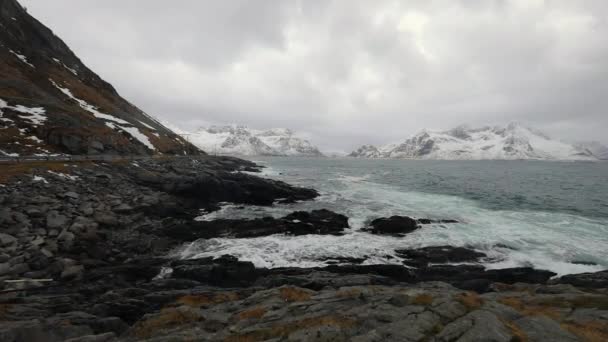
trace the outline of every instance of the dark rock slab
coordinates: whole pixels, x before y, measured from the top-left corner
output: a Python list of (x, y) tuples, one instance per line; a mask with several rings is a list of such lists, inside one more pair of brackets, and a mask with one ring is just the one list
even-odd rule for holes
[(404, 261), (404, 264), (416, 267), (421, 267), (426, 266), (430, 263), (451, 263), (472, 262), (476, 262), (480, 259), (486, 257), (486, 254), (464, 247), (455, 247), (445, 245), (447, 246), (433, 246), (416, 249), (403, 249), (395, 251), (399, 257), (409, 259)]
[(171, 263), (173, 270), (172, 277), (190, 279), (220, 287), (226, 287), (249, 286), (254, 283), (258, 276), (264, 273), (264, 269), (256, 269), (252, 262), (239, 261), (237, 258), (227, 255), (217, 258), (203, 258), (199, 259), (175, 261)]
[(236, 238), (247, 238), (277, 234), (300, 235), (312, 234), (331, 235), (342, 235), (344, 229), (349, 227), (347, 217), (327, 210), (323, 209), (309, 212), (295, 212), (282, 218), (276, 219), (271, 217), (249, 220), (237, 220), (223, 219), (211, 221), (189, 221), (179, 220), (167, 223), (161, 227), (160, 233), (169, 237), (183, 241), (190, 241), (202, 238), (212, 238), (222, 236), (228, 236)]
[(566, 275), (554, 280), (553, 283), (564, 284), (570, 284), (578, 287), (591, 288), (608, 288), (608, 270), (598, 272), (574, 274)]
[(403, 236), (416, 230), (420, 227), (415, 219), (405, 216), (392, 216), (388, 218), (379, 218), (371, 221), (370, 226), (362, 230), (375, 234), (384, 235)]

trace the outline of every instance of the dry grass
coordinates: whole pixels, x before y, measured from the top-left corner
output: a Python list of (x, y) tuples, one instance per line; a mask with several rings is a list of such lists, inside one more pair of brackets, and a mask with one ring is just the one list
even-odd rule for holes
[(234, 292), (223, 292), (221, 293), (209, 293), (194, 295), (189, 295), (178, 298), (176, 301), (177, 304), (184, 305), (192, 307), (200, 307), (209, 306), (225, 302), (239, 300), (240, 296)]
[(251, 319), (259, 319), (265, 315), (267, 311), (265, 308), (261, 307), (256, 307), (258, 308), (255, 308), (243, 311), (237, 314), (237, 318), (240, 320)]
[(161, 310), (158, 314), (145, 320), (138, 322), (133, 328), (133, 334), (139, 338), (147, 338), (152, 336), (156, 331), (181, 325), (198, 322), (204, 320), (202, 316), (194, 311), (184, 310), (177, 308), (166, 308)]
[(0, 165), (0, 183), (5, 183), (9, 181), (12, 177), (18, 176), (26, 174), (33, 174), (39, 172), (51, 171), (58, 172), (65, 172), (67, 168), (66, 166), (66, 162), (44, 161), (23, 163), (4, 165)]
[(576, 335), (585, 341), (592, 342), (603, 342), (608, 341), (608, 326), (605, 322), (593, 321), (581, 323), (562, 323), (561, 326), (564, 329)]
[(266, 328), (250, 332), (243, 334), (230, 336), (225, 339), (225, 342), (250, 342), (263, 341), (273, 339), (284, 339), (290, 334), (298, 330), (307, 329), (324, 326), (330, 326), (345, 329), (352, 327), (356, 324), (356, 321), (352, 319), (340, 316), (332, 315), (328, 316), (313, 317), (297, 321), (287, 322), (281, 324), (277, 324), (269, 328)]
[(427, 306), (432, 304), (434, 299), (431, 295), (423, 293), (418, 295), (412, 299), (411, 304), (418, 305), (422, 305)]
[(558, 320), (562, 317), (562, 313), (560, 309), (553, 306), (543, 305), (522, 302), (521, 298), (513, 297), (505, 297), (499, 299), (498, 302), (505, 305), (509, 306), (513, 308), (522, 314), (526, 316), (545, 316), (554, 320)]
[(336, 296), (342, 298), (356, 298), (360, 296), (361, 295), (361, 291), (358, 289), (342, 289), (338, 291), (337, 290)]
[(470, 311), (475, 310), (479, 308), (483, 305), (484, 301), (483, 300), (477, 293), (473, 292), (466, 292), (459, 295), (457, 295), (455, 299), (458, 301)]
[(312, 291), (300, 288), (294, 287), (283, 287), (278, 291), (280, 291), (279, 295), (284, 301), (291, 302), (295, 302), (306, 301), (310, 300), (312, 295)]
[(512, 335), (511, 342), (527, 342), (528, 338), (526, 334), (515, 323), (510, 321), (505, 320), (501, 320), (504, 325), (509, 329)]

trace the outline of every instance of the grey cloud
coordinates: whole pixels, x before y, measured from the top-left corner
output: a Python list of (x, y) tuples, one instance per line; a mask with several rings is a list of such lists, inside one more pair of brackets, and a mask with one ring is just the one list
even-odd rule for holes
[(604, 1), (426, 1), (302, 0), (156, 1), (130, 1), (22, 0), (32, 14), (49, 26), (70, 45), (86, 64), (115, 86), (126, 97), (151, 114), (185, 127), (206, 123), (240, 123), (259, 128), (285, 126), (303, 132), (324, 148), (349, 150), (363, 143), (383, 143), (399, 140), (423, 128), (445, 129), (465, 123), (475, 125), (500, 124), (515, 120), (530, 124), (556, 137), (573, 140), (594, 139), (607, 143), (608, 115), (608, 4)]

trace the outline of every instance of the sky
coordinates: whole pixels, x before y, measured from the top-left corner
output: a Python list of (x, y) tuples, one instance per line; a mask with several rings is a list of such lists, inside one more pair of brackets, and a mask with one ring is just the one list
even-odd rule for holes
[(20, 0), (30, 13), (49, 27), (70, 46), (86, 65), (115, 86), (121, 95), (150, 114), (188, 130), (211, 124), (243, 124), (254, 128), (289, 127), (323, 149), (350, 151), (362, 144), (383, 144), (402, 140), (423, 129), (447, 129), (464, 124), (473, 126), (505, 124), (514, 121), (539, 129), (556, 138), (568, 141), (595, 140), (608, 144), (608, 1), (476, 0), (413, 1), (373, 0), (235, 0), (213, 1), (183, 0), (170, 1), (150, 0)]

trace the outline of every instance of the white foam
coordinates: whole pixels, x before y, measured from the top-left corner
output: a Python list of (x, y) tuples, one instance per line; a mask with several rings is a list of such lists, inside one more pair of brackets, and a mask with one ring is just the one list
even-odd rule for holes
[[(186, 247), (180, 254), (182, 258), (188, 258), (231, 254), (262, 267), (283, 267), (296, 266), (305, 267), (322, 266), (327, 264), (318, 260), (323, 257), (368, 257), (367, 263), (401, 263), (395, 257), (394, 249), (413, 248), (438, 245), (467, 246), (487, 253), (489, 258), (485, 265), (490, 268), (529, 266), (553, 271), (559, 274), (595, 271), (608, 268), (608, 220), (600, 218), (589, 218), (557, 212), (494, 210), (482, 207), (479, 202), (454, 196), (400, 190), (393, 186), (371, 182), (367, 176), (346, 177), (338, 176), (326, 182), (319, 183), (324, 190), (318, 200), (270, 207), (243, 207), (229, 204), (205, 219), (230, 218), (248, 218), (268, 216), (279, 217), (296, 210), (330, 209), (348, 216), (351, 227), (344, 236), (322, 236), (318, 235), (290, 236), (277, 235), (247, 239), (227, 239), (222, 238), (196, 241)], [(393, 215), (403, 215), (421, 218), (455, 219), (462, 223), (446, 224), (430, 224), (401, 238), (373, 235), (359, 231), (372, 219)], [(293, 170), (273, 169), (280, 174), (294, 174)], [(297, 183), (302, 180), (280, 176), (279, 178)], [(598, 265), (579, 265), (573, 261), (591, 262)], [(498, 248), (495, 244), (503, 244), (514, 248)], [(315, 186), (311, 183), (303, 182), (297, 185)]]

